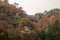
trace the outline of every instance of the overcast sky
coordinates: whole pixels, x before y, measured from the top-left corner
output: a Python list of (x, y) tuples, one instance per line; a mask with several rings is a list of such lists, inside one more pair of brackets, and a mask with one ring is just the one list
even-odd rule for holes
[(18, 2), (19, 6), (23, 7), (23, 11), (24, 10), (28, 13), (26, 14), (33, 15), (36, 13), (43, 12), (45, 10), (49, 10), (55, 8), (60, 8), (60, 0), (9, 0), (9, 3), (13, 3), (12, 4), (16, 2), (17, 4)]

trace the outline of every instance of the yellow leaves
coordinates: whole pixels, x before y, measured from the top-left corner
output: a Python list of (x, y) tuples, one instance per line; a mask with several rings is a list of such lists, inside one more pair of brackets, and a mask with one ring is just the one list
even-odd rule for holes
[(49, 23), (51, 23), (51, 24), (55, 22), (56, 19), (54, 15), (52, 16), (48, 19)]
[(20, 25), (24, 25), (22, 24), (26, 22), (30, 23), (30, 22), (29, 18), (20, 18), (22, 19), (18, 22), (19, 24)]
[(37, 23), (32, 23), (34, 24), (34, 28), (39, 32), (41, 32), (42, 29), (41, 29)]

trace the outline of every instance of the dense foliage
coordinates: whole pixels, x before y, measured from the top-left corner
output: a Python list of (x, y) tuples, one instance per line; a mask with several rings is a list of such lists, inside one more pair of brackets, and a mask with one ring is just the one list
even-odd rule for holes
[(21, 7), (16, 7), (15, 4), (18, 5), (16, 3), (14, 4), (10, 4), (9, 5), (8, 0), (3, 0), (5, 1), (0, 1), (0, 40), (60, 40), (60, 9), (56, 8), (57, 9), (51, 9), (50, 11), (46, 11), (43, 13), (37, 13), (33, 16), (34, 15), (27, 15), (25, 11), (21, 9), (23, 8)]

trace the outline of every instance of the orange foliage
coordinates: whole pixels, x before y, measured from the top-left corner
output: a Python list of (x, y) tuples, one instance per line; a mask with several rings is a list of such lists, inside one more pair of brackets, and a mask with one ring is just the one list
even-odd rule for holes
[(55, 22), (55, 16), (54, 15), (52, 16), (48, 19), (49, 23), (51, 23), (51, 24)]

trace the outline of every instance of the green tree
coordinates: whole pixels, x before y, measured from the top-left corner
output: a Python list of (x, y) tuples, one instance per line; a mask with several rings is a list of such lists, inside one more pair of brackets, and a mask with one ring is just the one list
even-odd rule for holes
[(4, 2), (8, 2), (8, 0), (4, 0)]

